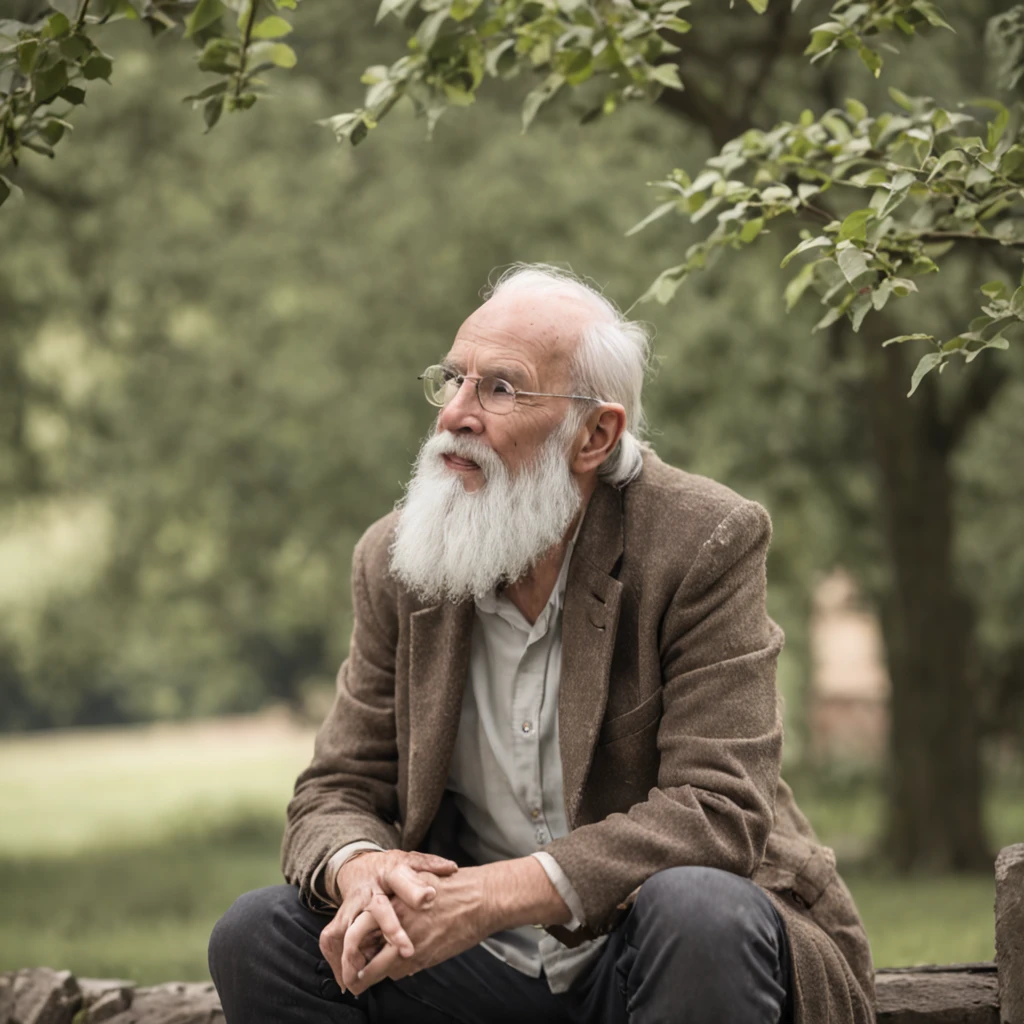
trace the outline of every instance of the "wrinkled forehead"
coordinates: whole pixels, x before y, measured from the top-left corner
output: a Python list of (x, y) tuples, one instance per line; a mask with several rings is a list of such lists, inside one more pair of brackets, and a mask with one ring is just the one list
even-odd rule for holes
[[(461, 371), (482, 374), (498, 372), (519, 387), (562, 387), (569, 379), (569, 367), (584, 328), (593, 321), (607, 318), (605, 312), (594, 304), (572, 294), (524, 291), (492, 297), (469, 316), (459, 329), (447, 359)], [(512, 375), (522, 378), (512, 381)]]

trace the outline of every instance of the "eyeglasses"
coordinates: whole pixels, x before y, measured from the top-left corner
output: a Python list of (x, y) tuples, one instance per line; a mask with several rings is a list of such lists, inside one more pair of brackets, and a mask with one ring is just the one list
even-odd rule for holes
[(425, 397), (430, 404), (436, 407), (443, 408), (455, 398), (465, 381), (474, 382), (478, 400), (483, 410), (500, 415), (512, 412), (519, 396), (538, 397), (556, 397), (596, 402), (602, 400), (589, 396), (568, 394), (533, 392), (515, 389), (509, 382), (495, 376), (487, 376), (476, 378), (466, 376), (440, 365), (434, 365), (427, 368), (418, 378), (423, 381)]

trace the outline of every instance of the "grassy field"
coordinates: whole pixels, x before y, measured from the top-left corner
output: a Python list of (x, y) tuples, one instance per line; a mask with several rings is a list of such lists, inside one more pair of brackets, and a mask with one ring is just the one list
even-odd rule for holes
[[(240, 892), (279, 881), (278, 852), (284, 810), (293, 778), (311, 753), (312, 734), (273, 716), (256, 719), (109, 731), (80, 731), (3, 739), (0, 750), (0, 970), (40, 964), (67, 968), (84, 975), (128, 977), (144, 983), (206, 978), (205, 942), (215, 920)], [(983, 960), (993, 956), (992, 917), (993, 882), (991, 876), (900, 879), (848, 866), (843, 870), (864, 916), (878, 965)], [(847, 857), (867, 847), (878, 824), (879, 796), (864, 786), (827, 794), (799, 786), (798, 797), (826, 841)], [(1024, 838), (1024, 797), (996, 793), (988, 810), (997, 844)]]

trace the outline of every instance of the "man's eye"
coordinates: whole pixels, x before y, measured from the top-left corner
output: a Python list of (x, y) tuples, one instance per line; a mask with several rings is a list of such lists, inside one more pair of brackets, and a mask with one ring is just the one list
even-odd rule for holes
[(504, 381), (500, 380), (495, 380), (493, 390), (495, 394), (513, 395), (514, 391), (511, 385)]
[(446, 369), (442, 371), (443, 382), (447, 384), (458, 379), (460, 375), (453, 371)]

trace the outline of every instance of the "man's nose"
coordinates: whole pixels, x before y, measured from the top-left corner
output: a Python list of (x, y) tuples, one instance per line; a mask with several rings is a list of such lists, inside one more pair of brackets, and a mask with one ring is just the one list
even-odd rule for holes
[(476, 381), (465, 379), (455, 396), (442, 408), (438, 418), (438, 430), (446, 430), (453, 433), (466, 432), (479, 433), (483, 431), (482, 412), (477, 396)]

